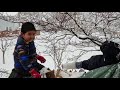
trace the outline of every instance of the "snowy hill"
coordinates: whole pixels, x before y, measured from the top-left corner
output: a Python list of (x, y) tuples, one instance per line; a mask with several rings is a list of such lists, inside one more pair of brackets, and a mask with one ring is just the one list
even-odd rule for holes
[[(15, 45), (17, 39), (13, 39), (12, 41), (13, 43), (14, 44), (8, 47), (6, 52), (5, 53), (5, 64), (3, 64), (2, 56), (3, 58), (2, 53), (1, 49), (0, 51), (0, 55), (1, 59), (0, 62), (0, 67), (1, 69), (5, 69), (8, 73), (11, 73), (11, 69), (12, 70), (14, 66), (13, 53)], [(51, 70), (55, 69), (54, 61), (53, 61), (51, 57), (46, 55), (47, 54), (42, 53), (42, 50), (43, 52), (46, 48), (45, 49), (44, 44), (40, 43), (36, 38), (35, 42), (36, 48), (38, 50), (36, 50), (38, 54), (39, 54), (45, 57), (47, 61), (45, 63), (41, 63), (43, 65), (46, 67), (50, 68)], [(87, 59), (94, 55), (103, 54), (99, 51), (93, 51), (89, 52), (84, 55), (80, 57), (78, 61), (82, 61)], [(80, 76), (81, 74), (81, 72), (69, 72), (70, 76), (69, 76), (64, 73), (62, 73), (65, 78), (68, 78), (66, 77), (71, 78), (75, 78)], [(89, 49), (89, 50), (94, 48), (91, 47), (88, 47), (83, 49)], [(71, 47), (71, 48), (69, 48), (70, 49), (72, 48), (73, 50), (74, 48)], [(79, 53), (77, 52), (75, 53), (73, 54), (75, 54)], [(67, 53), (70, 55), (71, 55), (71, 53)], [(3, 78), (1, 75), (0, 77)], [(41, 46), (38, 45), (39, 43), (40, 45)], [(39, 64), (40, 62), (38, 60)], [(1, 40), (0, 43), (1, 45)]]

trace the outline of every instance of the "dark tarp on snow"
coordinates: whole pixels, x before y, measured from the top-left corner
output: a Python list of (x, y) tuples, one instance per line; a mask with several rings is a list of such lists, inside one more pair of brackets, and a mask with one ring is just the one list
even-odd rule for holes
[(80, 78), (120, 78), (120, 62), (116, 64), (109, 65), (102, 67), (92, 70), (87, 73), (83, 74)]

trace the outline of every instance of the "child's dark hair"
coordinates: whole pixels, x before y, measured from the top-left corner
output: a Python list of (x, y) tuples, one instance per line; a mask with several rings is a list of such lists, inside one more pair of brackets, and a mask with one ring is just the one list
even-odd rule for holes
[(24, 22), (26, 23), (23, 23), (21, 28), (21, 32), (24, 34), (29, 31), (36, 31), (35, 26), (34, 27), (33, 23), (29, 22)]

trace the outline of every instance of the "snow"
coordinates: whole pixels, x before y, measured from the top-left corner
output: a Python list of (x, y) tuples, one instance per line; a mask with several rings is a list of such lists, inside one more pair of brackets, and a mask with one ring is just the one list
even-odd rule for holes
[[(17, 39), (14, 39), (13, 41), (13, 45), (8, 47), (8, 48), (5, 54), (5, 64), (3, 64), (2, 56), (2, 52), (0, 49), (0, 58), (1, 56), (0, 64), (0, 68), (2, 69), (6, 69), (4, 70), (9, 72), (7, 73), (11, 73), (12, 68), (13, 70), (14, 64), (13, 53), (15, 45)], [(45, 46), (44, 48), (41, 43), (37, 40), (35, 40), (36, 43), (35, 44), (37, 49), (37, 53), (45, 57), (46, 58), (46, 62), (45, 63), (41, 63), (43, 65), (46, 67), (50, 68), (51, 70), (55, 69), (55, 66), (53, 61), (51, 57), (46, 55), (43, 53), (41, 52), (45, 50)], [(77, 78), (81, 76), (84, 72), (85, 71), (81, 72), (70, 72), (66, 71), (70, 74), (65, 74), (67, 73), (63, 72), (60, 74), (65, 78)], [(80, 57), (78, 61), (86, 60), (87, 59), (94, 55), (103, 54), (99, 51), (93, 51), (89, 52), (84, 55)], [(89, 50), (94, 48), (92, 47), (86, 47), (88, 48), (84, 48), (82, 49), (86, 49)], [(2, 77), (1, 75), (0, 78), (4, 78), (5, 77), (6, 79), (6, 76)], [(71, 53), (69, 53), (69, 57), (70, 56), (73, 54)], [(74, 54), (78, 55), (76, 54), (80, 51), (74, 53)], [(71, 48), (68, 49), (73, 49), (73, 50), (75, 49), (71, 47)], [(40, 43), (40, 45), (37, 45), (37, 43)], [(40, 62), (38, 60), (39, 64)], [(98, 46), (97, 48), (99, 49)], [(1, 40), (0, 42), (1, 44)]]
[(13, 16), (17, 14), (19, 12), (2, 12), (4, 13), (2, 14), (7, 16), (8, 15)]
[(64, 73), (66, 72), (61, 72), (60, 75), (64, 78), (78, 78), (84, 74), (86, 72), (70, 72)]

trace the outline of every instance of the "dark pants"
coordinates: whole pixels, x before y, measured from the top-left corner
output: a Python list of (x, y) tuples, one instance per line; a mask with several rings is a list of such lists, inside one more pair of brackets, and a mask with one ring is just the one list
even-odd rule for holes
[[(16, 69), (14, 68), (11, 73), (9, 77), (10, 78), (32, 78), (30, 74), (28, 74), (30, 73), (26, 71), (26, 72), (20, 69)], [(37, 63), (35, 68), (37, 72), (38, 71), (39, 72), (44, 66), (38, 63)]]
[(93, 56), (87, 60), (85, 60), (81, 62), (77, 62), (76, 65), (77, 68), (83, 68), (89, 70), (95, 69), (103, 66), (114, 64), (120, 62), (116, 59), (112, 58), (106, 58), (102, 55), (97, 55)]
[[(10, 75), (9, 78), (23, 78), (23, 77), (26, 77), (27, 76), (20, 73), (20, 74), (18, 70), (15, 69), (12, 69), (12, 71)], [(29, 75), (29, 77), (31, 76)], [(27, 77), (28, 77), (28, 76)]]

